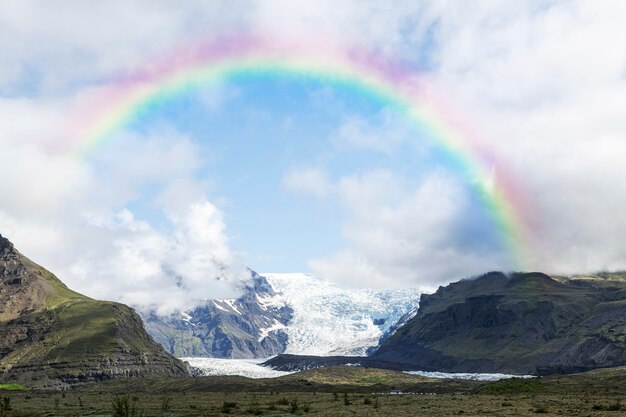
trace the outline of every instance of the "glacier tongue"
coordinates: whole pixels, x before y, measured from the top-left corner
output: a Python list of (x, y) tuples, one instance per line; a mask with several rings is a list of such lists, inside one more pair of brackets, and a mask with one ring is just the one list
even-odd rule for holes
[(293, 316), (284, 329), (288, 336), (288, 341), (285, 353), (323, 356), (338, 355), (365, 356), (368, 349), (377, 346), (381, 337), (392, 330), (397, 321), (415, 308), (419, 301), (420, 291), (415, 289), (390, 290), (350, 289), (300, 273), (281, 274), (275, 273), (262, 274), (273, 289), (275, 294), (262, 300), (263, 305), (289, 305), (293, 310)]

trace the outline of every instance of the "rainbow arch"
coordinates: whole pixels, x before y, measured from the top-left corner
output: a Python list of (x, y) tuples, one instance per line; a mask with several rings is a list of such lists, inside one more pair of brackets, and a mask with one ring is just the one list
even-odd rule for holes
[(482, 147), (478, 140), (453, 123), (448, 112), (423, 81), (414, 72), (367, 52), (356, 50), (348, 50), (321, 43), (286, 42), (259, 37), (240, 36), (190, 46), (154, 61), (134, 72), (114, 80), (87, 106), (74, 115), (71, 127), (64, 137), (69, 139), (61, 145), (65, 152), (79, 156), (88, 155), (148, 106), (204, 85), (223, 82), (226, 77), (240, 77), (299, 75), (351, 89), (400, 110), (447, 151), (459, 169), (472, 177), (475, 191), (491, 215), (518, 269), (523, 269), (529, 255), (518, 189), (510, 177), (502, 172), (494, 173), (494, 159), (492, 153)]

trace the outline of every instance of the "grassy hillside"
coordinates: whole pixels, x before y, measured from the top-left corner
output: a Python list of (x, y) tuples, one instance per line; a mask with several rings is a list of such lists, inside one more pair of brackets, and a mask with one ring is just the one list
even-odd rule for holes
[(560, 277), (553, 278), (539, 273), (505, 275), (500, 273), (490, 273), (476, 279), (461, 281), (439, 289), (435, 294), (422, 296), (418, 315), (384, 343), (375, 355), (376, 359), (405, 364), (425, 370), (530, 373), (574, 372), (603, 367), (626, 365), (626, 279), (624, 274), (602, 274), (594, 276)]
[(188, 374), (185, 365), (169, 355), (146, 334), (140, 319), (133, 310), (122, 304), (94, 300), (70, 290), (55, 276), (26, 258), (17, 251), (10, 242), (0, 236), (0, 381), (21, 383), (28, 386), (55, 385), (59, 386), (113, 378), (121, 376), (171, 376)]

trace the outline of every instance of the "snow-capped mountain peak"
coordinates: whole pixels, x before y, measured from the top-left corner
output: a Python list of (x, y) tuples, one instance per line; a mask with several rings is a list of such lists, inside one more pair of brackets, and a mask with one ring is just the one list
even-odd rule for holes
[(397, 322), (407, 320), (414, 315), (421, 292), (414, 289), (390, 290), (351, 289), (301, 273), (269, 273), (260, 275), (253, 272), (253, 280), (242, 297), (235, 299), (219, 299), (209, 300), (206, 305), (171, 317), (160, 317), (153, 314), (144, 315), (147, 331), (170, 352), (179, 356), (196, 356), (230, 358), (261, 358), (283, 353), (326, 356), (331, 355), (364, 356), (384, 338), (395, 331)]

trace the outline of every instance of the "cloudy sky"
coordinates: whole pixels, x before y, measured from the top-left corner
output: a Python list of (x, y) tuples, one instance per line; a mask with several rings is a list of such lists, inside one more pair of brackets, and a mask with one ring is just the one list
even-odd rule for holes
[(188, 307), (204, 298), (235, 296), (248, 266), (260, 272), (309, 272), (326, 279), (352, 286), (429, 288), (488, 270), (520, 268), (502, 232), (476, 193), (475, 179), (459, 168), (438, 141), (398, 111), (357, 91), (313, 77), (231, 77), (178, 94), (129, 120), (93, 151), (80, 154), (58, 150), (73, 125), (78, 125), (96, 95), (125, 75), (193, 44), (245, 34), (297, 43), (324, 42), (338, 49), (368, 51), (415, 74), (468, 125), (515, 183), (515, 203), (523, 214), (523, 268), (563, 274), (626, 268), (626, 42), (626, 3), (622, 1), (340, 1), (107, 1), (0, 1), (0, 233), (12, 240), (22, 252), (53, 271), (72, 287), (91, 296), (168, 310)]

